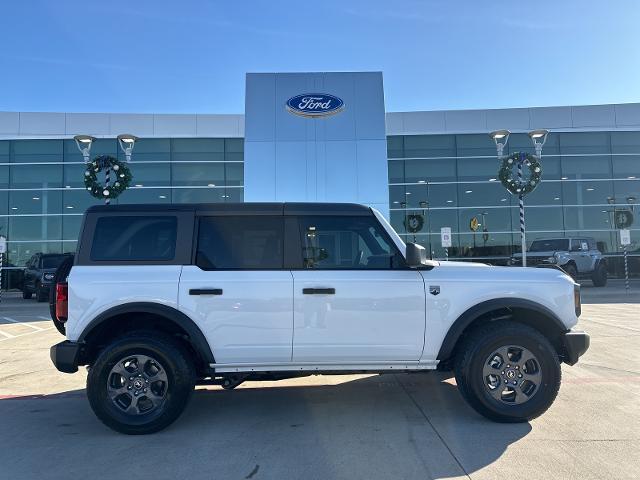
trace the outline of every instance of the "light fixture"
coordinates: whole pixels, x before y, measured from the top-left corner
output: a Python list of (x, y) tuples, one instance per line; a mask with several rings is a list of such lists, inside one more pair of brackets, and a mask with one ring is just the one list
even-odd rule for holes
[(556, 200), (556, 201), (560, 200), (560, 197), (555, 197), (554, 200)]
[(18, 210), (18, 207), (11, 207), (12, 210)]
[(135, 136), (130, 134), (121, 134), (117, 136), (117, 138), (121, 149), (125, 155), (127, 162), (130, 162), (132, 153), (135, 143), (139, 138)]
[(398, 201), (393, 201), (394, 204), (398, 204), (400, 202)]
[(165, 199), (167, 198), (166, 195), (159, 195), (160, 200), (161, 199)]
[(206, 186), (211, 187), (215, 187), (215, 184), (211, 183), (210, 183)]
[(529, 136), (533, 142), (537, 157), (540, 158), (541, 156), (542, 149), (548, 137), (549, 131), (545, 129), (541, 129), (537, 130), (534, 130), (528, 133)]
[(76, 143), (77, 147), (81, 153), (85, 162), (88, 163), (90, 159), (90, 151), (93, 143), (96, 139), (95, 137), (88, 135), (77, 135), (73, 137)]
[(135, 187), (143, 187), (143, 184), (135, 184)]
[(491, 178), (490, 177), (489, 182), (494, 182), (498, 179), (494, 178)]
[(68, 209), (72, 209), (75, 207), (73, 206), (69, 205), (65, 207)]
[(591, 187), (585, 189), (587, 190), (585, 191), (589, 191), (590, 192), (595, 190), (595, 188)]
[(453, 200), (447, 200), (446, 203), (453, 203)]
[(508, 201), (507, 200), (506, 198), (503, 198), (499, 201), (504, 202)]
[(40, 197), (32, 197), (32, 199), (38, 201), (36, 200), (40, 200)]
[(504, 148), (508, 141), (509, 136), (511, 132), (505, 129), (503, 130), (492, 131), (489, 135), (492, 138), (496, 145), (498, 157), (501, 158), (503, 155)]
[(560, 178), (562, 179), (560, 180), (568, 180), (568, 177), (564, 176)]
[(468, 194), (472, 193), (472, 190), (466, 190), (465, 193)]
[(636, 199), (636, 197), (634, 196), (630, 196), (626, 198), (628, 204), (631, 204), (635, 203)]
[(629, 176), (626, 178), (631, 179), (636, 179), (636, 176)]
[(411, 192), (405, 192), (405, 195), (410, 195), (413, 193)]
[(420, 201), (419, 204), (420, 208), (424, 208), (423, 209), (428, 207), (428, 202), (426, 201)]
[(418, 183), (422, 184), (426, 182), (425, 180), (419, 180)]

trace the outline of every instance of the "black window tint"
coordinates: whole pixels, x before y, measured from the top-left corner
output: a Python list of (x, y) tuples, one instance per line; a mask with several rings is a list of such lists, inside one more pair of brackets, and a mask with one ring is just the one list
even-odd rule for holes
[(402, 259), (391, 241), (375, 219), (371, 217), (356, 217), (352, 216), (336, 217), (319, 217), (304, 217), (300, 219), (301, 240), (303, 251), (303, 267), (311, 269), (390, 269), (402, 265)]
[(196, 262), (199, 267), (206, 270), (221, 269), (283, 269), (283, 217), (255, 216), (221, 217), (201, 217), (198, 235), (198, 246)]
[(98, 261), (168, 261), (175, 258), (177, 221), (174, 216), (111, 216), (98, 218), (91, 248), (91, 259)]

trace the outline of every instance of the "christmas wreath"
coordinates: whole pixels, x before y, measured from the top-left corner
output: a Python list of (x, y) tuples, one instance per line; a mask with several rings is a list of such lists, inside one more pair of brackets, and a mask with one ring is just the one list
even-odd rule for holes
[[(92, 161), (88, 163), (84, 175), (84, 180), (85, 186), (92, 196), (99, 199), (113, 199), (118, 197), (122, 192), (128, 188), (132, 179), (131, 173), (127, 165), (108, 155), (102, 155), (97, 157)], [(100, 184), (96, 175), (104, 169), (108, 169), (112, 171), (114, 175), (108, 186)]]
[[(511, 194), (520, 195), (525, 195), (533, 191), (540, 182), (542, 174), (542, 167), (536, 156), (526, 153), (516, 152), (503, 159), (498, 174), (499, 179), (503, 185)], [(521, 181), (513, 171), (520, 163), (523, 168), (523, 173)]]

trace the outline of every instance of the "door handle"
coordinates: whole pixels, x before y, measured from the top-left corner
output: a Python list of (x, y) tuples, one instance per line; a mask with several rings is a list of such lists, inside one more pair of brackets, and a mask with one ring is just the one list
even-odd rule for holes
[(303, 294), (335, 294), (335, 288), (303, 288)]
[(189, 295), (222, 295), (223, 291), (222, 289), (216, 288), (214, 289), (190, 289), (189, 291)]

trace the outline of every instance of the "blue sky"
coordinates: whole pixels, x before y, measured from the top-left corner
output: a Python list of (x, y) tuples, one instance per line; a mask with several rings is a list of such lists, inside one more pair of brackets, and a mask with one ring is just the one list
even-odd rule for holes
[(478, 108), (640, 102), (640, 1), (636, 0), (525, 0), (323, 1), (163, 1), (20, 0), (2, 3), (0, 37), (0, 109), (13, 111), (243, 113), (244, 107), (244, 77), (246, 72), (297, 71), (383, 71), (387, 111)]

